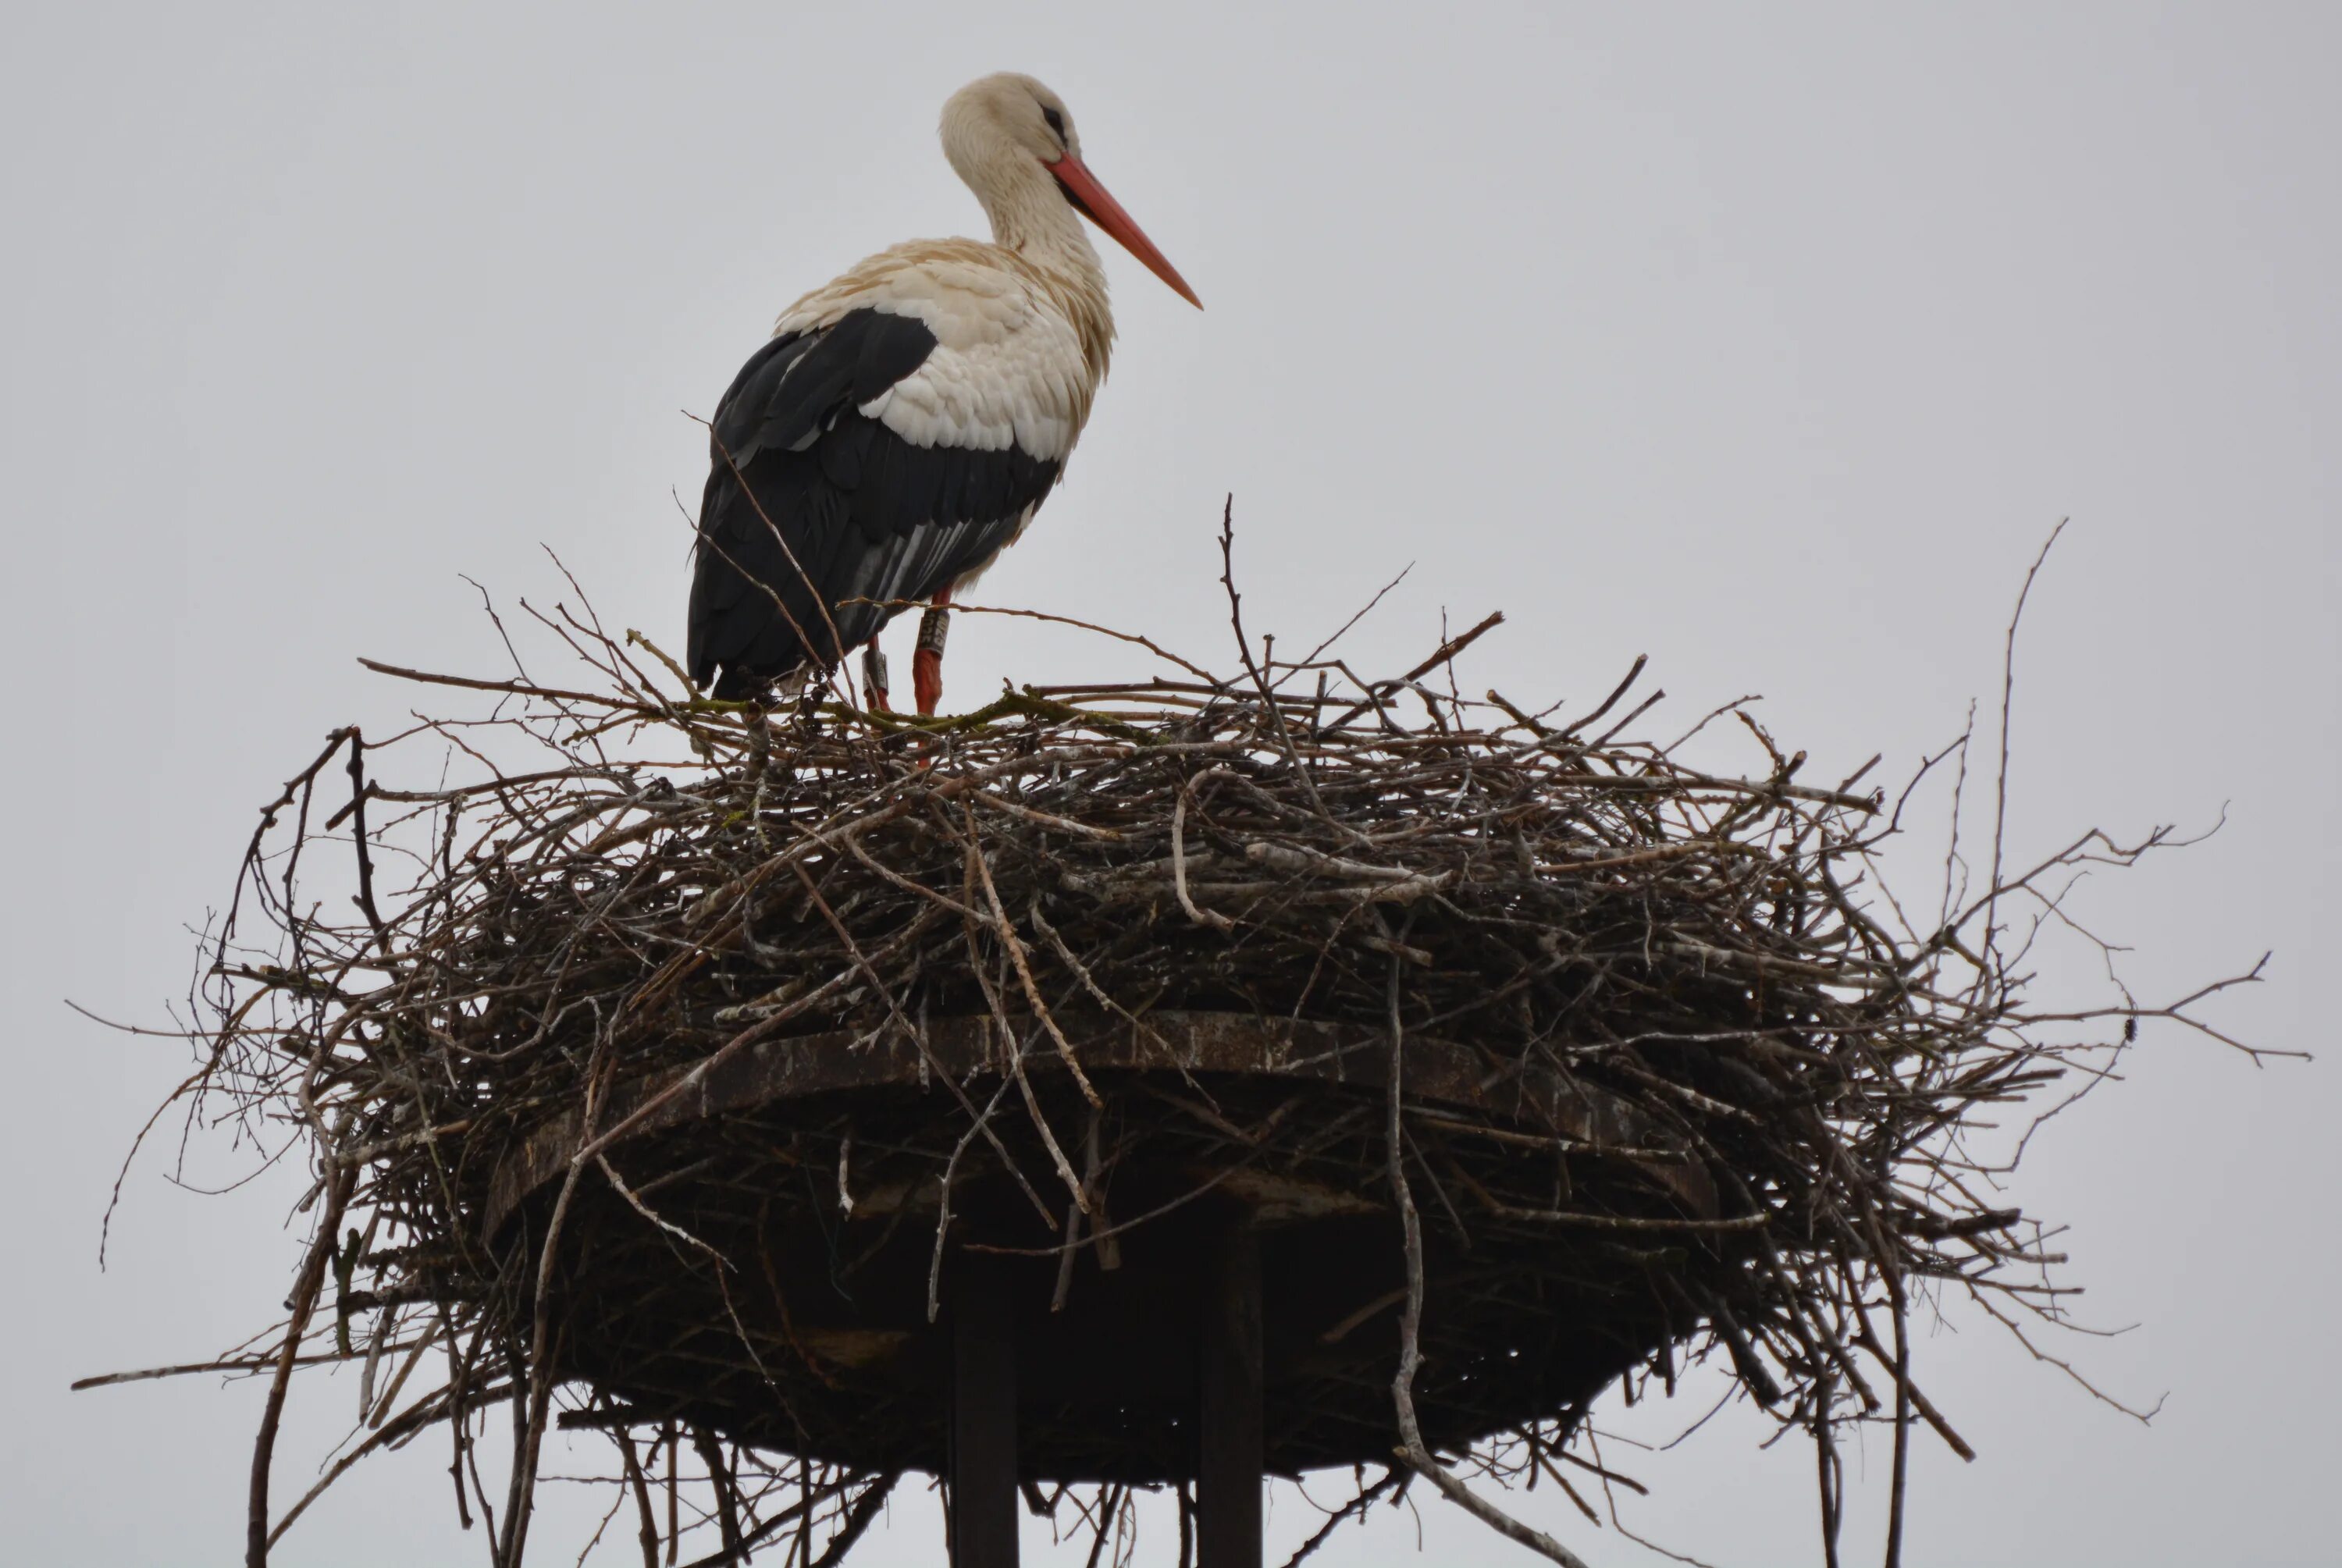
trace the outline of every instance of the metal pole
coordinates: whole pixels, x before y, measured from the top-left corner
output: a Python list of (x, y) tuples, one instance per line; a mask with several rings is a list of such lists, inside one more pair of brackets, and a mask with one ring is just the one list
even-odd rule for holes
[(1006, 1272), (996, 1260), (962, 1255), (954, 1260), (956, 1279), (952, 1308), (954, 1356), (948, 1458), (951, 1482), (950, 1561), (954, 1568), (1016, 1568), (1018, 1561), (1016, 1392), (1013, 1314)]
[(1234, 1227), (1224, 1238), (1206, 1289), (1200, 1329), (1199, 1452), (1197, 1495), (1197, 1568), (1261, 1568), (1263, 1554), (1263, 1479), (1265, 1465), (1262, 1319), (1258, 1243), (1250, 1230)]

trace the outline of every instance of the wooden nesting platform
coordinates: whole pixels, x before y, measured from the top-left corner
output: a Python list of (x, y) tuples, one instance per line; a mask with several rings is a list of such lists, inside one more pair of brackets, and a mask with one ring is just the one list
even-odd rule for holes
[[(1403, 1256), (1385, 1161), (1388, 1036), (1366, 1029), (1203, 1012), (1061, 1022), (1102, 1105), (1094, 1108), (1037, 1025), (1020, 1043), (1034, 1106), (1000, 1073), (999, 1030), (987, 1019), (931, 1020), (924, 1053), (898, 1029), (871, 1044), (825, 1034), (760, 1043), (653, 1114), (610, 1154), (640, 1204), (705, 1248), (655, 1225), (606, 1180), (581, 1181), (564, 1229), (554, 1283), (561, 1373), (614, 1395), (627, 1421), (682, 1416), (751, 1443), (872, 1470), (947, 1468), (953, 1382), (970, 1333), (993, 1336), (1014, 1368), (1015, 1454), (1022, 1480), (1166, 1482), (1197, 1475), (1199, 1403), (1228, 1313), (1258, 1311), (1260, 1466), (1277, 1473), (1389, 1459)], [(1716, 1239), (1553, 1222), (1564, 1207), (1673, 1222), (1716, 1213), (1706, 1167), (1668, 1151), (1636, 1111), (1600, 1089), (1438, 1039), (1408, 1039), (1403, 1088), (1426, 1235), (1426, 1363), (1416, 1391), (1425, 1438), (1436, 1449), (1575, 1411), (1618, 1374), (1692, 1330), (1699, 1311), (1651, 1273)], [(485, 1219), (495, 1246), (533, 1248), (581, 1130), (572, 1115), (539, 1128), (496, 1173)], [(619, 1085), (602, 1124), (613, 1124), (673, 1079)], [(1041, 1134), (1036, 1106), (1090, 1202), (1076, 1234), (1071, 1189)], [(983, 1107), (1000, 1146), (976, 1135), (960, 1095)], [(946, 1167), (951, 1216), (937, 1262)]]

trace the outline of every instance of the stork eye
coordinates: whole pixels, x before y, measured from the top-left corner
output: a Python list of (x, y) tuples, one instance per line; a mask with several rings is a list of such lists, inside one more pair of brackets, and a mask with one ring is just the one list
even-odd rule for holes
[(1056, 108), (1045, 106), (1043, 110), (1043, 117), (1052, 132), (1062, 145), (1066, 139), (1066, 127), (1062, 113)]

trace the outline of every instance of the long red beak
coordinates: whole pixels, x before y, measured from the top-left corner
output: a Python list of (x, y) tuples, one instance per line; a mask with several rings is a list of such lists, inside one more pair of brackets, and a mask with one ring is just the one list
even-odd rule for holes
[(1186, 301), (1201, 309), (1200, 300), (1174, 266), (1152, 243), (1127, 213), (1078, 158), (1069, 153), (1046, 165), (1078, 209)]

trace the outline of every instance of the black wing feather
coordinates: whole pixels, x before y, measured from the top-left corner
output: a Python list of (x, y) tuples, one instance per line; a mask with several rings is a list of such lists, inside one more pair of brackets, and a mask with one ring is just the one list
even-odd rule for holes
[(692, 678), (719, 696), (738, 697), (810, 662), (826, 667), (873, 636), (899, 609), (884, 602), (925, 600), (997, 554), (1054, 484), (1059, 464), (1020, 451), (916, 446), (857, 410), (926, 363), (937, 340), (917, 319), (861, 309), (818, 332), (774, 339), (749, 359), (719, 404), (711, 429), (711, 472), (702, 504), (686, 657)]

